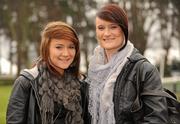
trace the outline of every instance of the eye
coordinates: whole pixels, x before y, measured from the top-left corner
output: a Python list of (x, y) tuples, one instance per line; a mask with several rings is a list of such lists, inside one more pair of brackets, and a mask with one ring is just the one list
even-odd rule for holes
[(71, 49), (75, 49), (75, 45), (70, 45), (69, 48)]
[(96, 27), (98, 28), (96, 29), (100, 30), (104, 30), (105, 28), (105, 27), (101, 25)]
[(118, 25), (111, 25), (110, 27), (111, 29), (115, 29), (118, 28)]
[(57, 48), (55, 49), (62, 49), (64, 47), (60, 45), (59, 45), (55, 47)]

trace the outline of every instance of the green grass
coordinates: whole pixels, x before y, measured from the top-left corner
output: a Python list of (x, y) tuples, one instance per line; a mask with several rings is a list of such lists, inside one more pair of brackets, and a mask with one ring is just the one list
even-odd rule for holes
[(2, 75), (4, 76), (0, 75), (0, 85), (12, 85), (15, 79), (15, 77), (14, 76), (10, 76)]
[(8, 101), (12, 87), (12, 85), (4, 85), (6, 86), (0, 85), (0, 124), (6, 124), (5, 118), (6, 116), (6, 112)]
[(163, 86), (173, 92), (176, 92), (176, 95), (179, 102), (180, 100), (180, 82), (178, 82), (175, 84), (170, 83), (164, 84), (163, 85)]

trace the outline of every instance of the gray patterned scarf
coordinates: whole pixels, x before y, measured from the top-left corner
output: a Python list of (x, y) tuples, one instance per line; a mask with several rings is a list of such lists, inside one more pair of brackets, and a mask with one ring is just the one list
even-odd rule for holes
[(61, 105), (63, 105), (67, 112), (65, 119), (65, 124), (83, 124), (83, 120), (81, 116), (82, 112), (82, 109), (80, 103), (81, 98), (80, 91), (80, 83), (71, 75), (66, 73), (65, 76), (61, 77), (61, 76), (58, 77), (49, 72), (47, 67), (45, 63), (44, 62), (40, 64), (38, 68), (40, 72), (40, 77), (38, 83), (39, 88), (40, 104), (43, 109), (41, 111), (42, 120), (42, 124), (53, 124), (54, 108), (54, 103), (56, 102)]
[(126, 47), (119, 52), (118, 52), (113, 55), (111, 59), (108, 63), (104, 63), (106, 58), (105, 59), (104, 49), (99, 46), (95, 49), (94, 54), (90, 60), (87, 82), (90, 84), (89, 93), (89, 110), (92, 117), (92, 124), (115, 124), (114, 112), (113, 93), (114, 85), (117, 78), (123, 67), (132, 53), (132, 52), (134, 48), (133, 44), (129, 41), (128, 40)]

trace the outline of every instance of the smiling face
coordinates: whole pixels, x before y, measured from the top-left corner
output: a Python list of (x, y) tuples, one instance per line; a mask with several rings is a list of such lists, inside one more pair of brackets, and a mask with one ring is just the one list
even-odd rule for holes
[(67, 69), (72, 63), (75, 57), (76, 53), (76, 51), (74, 43), (71, 41), (63, 39), (51, 39), (50, 45), (49, 47), (49, 51), (50, 63), (52, 67), (56, 69), (56, 71), (57, 71), (61, 74), (63, 74), (65, 69)]
[(96, 17), (96, 33), (97, 39), (99, 42), (100, 46), (104, 48), (106, 52), (106, 54), (112, 54), (118, 51), (124, 44), (124, 34), (120, 26), (115, 23), (107, 21), (104, 20), (99, 18), (100, 17)]

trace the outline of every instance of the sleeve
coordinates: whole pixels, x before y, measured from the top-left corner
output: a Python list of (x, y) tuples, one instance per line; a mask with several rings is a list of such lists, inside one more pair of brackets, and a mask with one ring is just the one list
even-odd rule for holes
[[(167, 123), (168, 113), (167, 109), (167, 105), (165, 97), (152, 95), (145, 95), (141, 97), (143, 98), (142, 99), (144, 108), (144, 116), (142, 124), (163, 124)], [(151, 64), (147, 62), (145, 62), (142, 67), (144, 68), (141, 68), (143, 72), (141, 75), (141, 80), (143, 85), (142, 94), (152, 93), (157, 92), (162, 92), (163, 90), (163, 89), (159, 73), (156, 67)]]
[(27, 118), (28, 104), (30, 89), (30, 85), (29, 80), (28, 80), (25, 78), (21, 76), (19, 76), (15, 81), (13, 87), (10, 98), (9, 99), (8, 107), (7, 108), (6, 119), (6, 123), (9, 124), (26, 124), (27, 122), (26, 123)]

